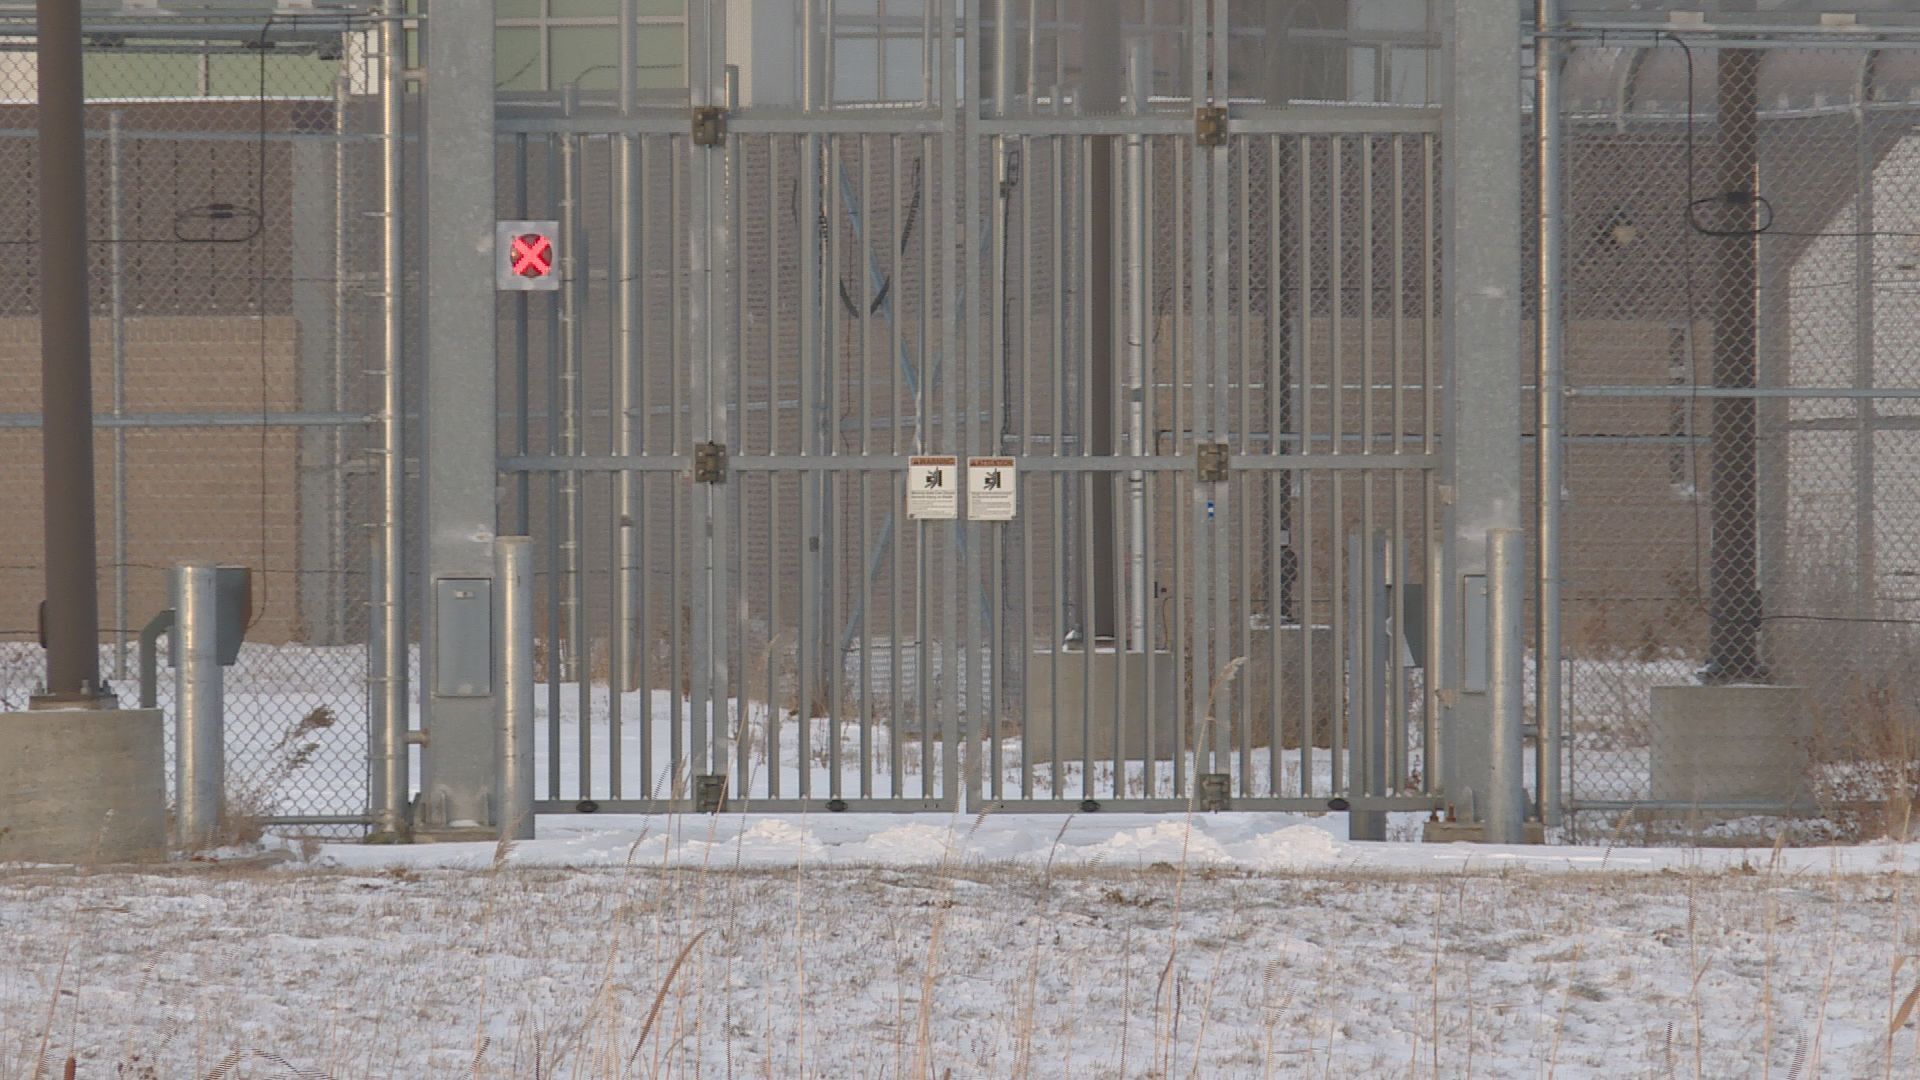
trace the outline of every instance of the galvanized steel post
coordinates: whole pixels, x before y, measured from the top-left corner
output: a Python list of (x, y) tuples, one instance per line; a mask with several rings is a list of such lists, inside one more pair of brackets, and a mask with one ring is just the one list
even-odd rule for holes
[(1524, 837), (1526, 806), (1524, 786), (1524, 656), (1525, 541), (1519, 529), (1494, 529), (1487, 533), (1488, 623), (1488, 707), (1491, 719), (1489, 750), (1489, 780), (1483, 805), (1484, 841), (1492, 843), (1521, 843)]
[[(1521, 218), (1513, 212), (1520, 203), (1522, 160), (1520, 97), (1517, 82), (1484, 77), (1486, 72), (1520, 70), (1520, 30), (1511, 4), (1496, 0), (1456, 0), (1446, 22), (1448, 98), (1443, 118), (1443, 248), (1449, 261), (1444, 279), (1446, 415), (1441, 499), (1445, 512), (1442, 525), (1452, 546), (1440, 591), (1447, 627), (1462, 627), (1465, 577), (1491, 571), (1485, 549), (1489, 530), (1519, 528), (1522, 522), (1521, 365)], [(1463, 813), (1476, 809), (1469, 799), (1485, 797), (1490, 779), (1491, 719), (1489, 694), (1465, 684), (1465, 648), (1476, 646), (1463, 635), (1449, 638), (1440, 669), (1443, 709), (1440, 737), (1443, 795)]]
[(175, 756), (176, 840), (185, 847), (211, 843), (217, 835), (224, 801), (223, 673), (218, 658), (219, 610), (217, 599), (218, 567), (212, 563), (185, 563), (174, 567), (169, 587), (176, 620), (171, 631), (175, 668), (176, 752)]
[[(422, 136), (427, 176), (425, 297), (426, 355), (424, 392), (420, 398), (426, 583), (430, 598), (421, 629), (422, 715), (429, 737), (422, 768), (422, 824), (429, 829), (494, 832), (489, 813), (497, 765), (493, 739), (495, 686), (476, 669), (491, 647), (468, 621), (492, 575), (497, 473), (494, 230), (495, 217), (494, 6), (491, 0), (440, 1), (425, 42), (430, 88)], [(442, 641), (457, 651), (464, 678), (440, 679)]]
[(407, 741), (409, 660), (402, 522), (405, 472), (402, 358), (404, 327), (402, 301), (403, 262), (402, 235), (403, 120), (405, 39), (403, 23), (404, 0), (388, 0), (380, 27), (381, 247), (381, 400), (379, 416), (379, 452), (381, 456), (381, 511), (373, 543), (370, 636), (372, 698), (370, 808), (377, 834), (396, 835), (409, 828), (410, 773)]
[(496, 702), (496, 750), (498, 761), (494, 800), (495, 817), (502, 839), (532, 839), (535, 834), (534, 799), (535, 771), (534, 742), (534, 644), (533, 549), (530, 537), (514, 536), (495, 538), (495, 583), (492, 614), (495, 629), (497, 689)]
[(1540, 820), (1549, 825), (1558, 825), (1561, 811), (1561, 602), (1560, 557), (1564, 359), (1562, 145), (1559, 111), (1562, 49), (1553, 35), (1560, 23), (1559, 0), (1536, 0), (1535, 75), (1535, 127), (1538, 197), (1537, 275), (1536, 512), (1536, 773)]

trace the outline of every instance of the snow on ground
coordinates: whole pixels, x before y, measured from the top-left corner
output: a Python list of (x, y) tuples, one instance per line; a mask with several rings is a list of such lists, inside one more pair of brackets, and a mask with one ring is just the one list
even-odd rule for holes
[(278, 865), (182, 864), (160, 869), (0, 867), (0, 1076), (28, 1076), (43, 1055), (52, 1077), (72, 1054), (78, 1076), (1076, 1077), (1258, 1076), (1908, 1076), (1920, 1071), (1920, 1037), (1910, 1019), (1887, 1035), (1920, 965), (1912, 873), (1920, 846), (1795, 851), (1527, 849), (1348, 842), (1333, 818), (1225, 815), (1046, 818), (830, 815), (543, 819), (540, 839), (514, 846), (310, 847)]

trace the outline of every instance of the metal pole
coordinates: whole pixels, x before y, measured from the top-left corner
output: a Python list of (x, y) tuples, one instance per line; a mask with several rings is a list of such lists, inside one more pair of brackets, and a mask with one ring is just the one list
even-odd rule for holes
[(406, 608), (406, 580), (402, 524), (405, 469), (403, 379), (403, 244), (402, 224), (404, 57), (403, 0), (387, 0), (386, 17), (380, 26), (381, 238), (381, 311), (382, 333), (379, 433), (382, 460), (381, 512), (370, 569), (373, 616), (369, 630), (373, 691), (371, 806), (377, 832), (395, 836), (409, 828), (410, 769), (407, 740), (409, 655)]
[(47, 705), (89, 706), (103, 699), (99, 676), (97, 569), (89, 304), (83, 72), (80, 5), (72, 0), (37, 0), (39, 205), (40, 231), (44, 535), (46, 601), (43, 619), (47, 661), (46, 685), (39, 701)]
[(218, 660), (219, 607), (217, 601), (218, 566), (212, 563), (184, 563), (174, 568), (170, 589), (175, 621), (171, 631), (175, 665), (176, 751), (175, 759), (176, 836), (182, 846), (212, 843), (218, 833), (224, 796), (223, 673)]
[[(1147, 286), (1147, 235), (1145, 227), (1148, 147), (1146, 137), (1136, 134), (1127, 137), (1123, 155), (1126, 174), (1126, 253), (1128, 382), (1127, 423), (1128, 452), (1134, 457), (1150, 454), (1146, 414), (1150, 293)], [(1127, 579), (1128, 647), (1144, 648), (1148, 615), (1148, 585), (1150, 569), (1146, 559), (1146, 473), (1137, 470), (1128, 474), (1128, 547), (1130, 566)], [(1127, 108), (1131, 116), (1144, 114), (1151, 81), (1150, 63), (1144, 43), (1135, 43), (1129, 51)]]
[(1539, 216), (1537, 245), (1538, 267), (1536, 442), (1537, 465), (1536, 522), (1536, 720), (1538, 728), (1536, 770), (1540, 820), (1556, 826), (1560, 819), (1561, 739), (1562, 716), (1560, 674), (1561, 632), (1560, 556), (1564, 355), (1562, 192), (1563, 149), (1559, 116), (1561, 46), (1552, 35), (1559, 25), (1559, 0), (1536, 0), (1535, 77), (1535, 125)]
[[(1087, 454), (1104, 458), (1114, 455), (1115, 282), (1113, 162), (1115, 137), (1095, 134), (1087, 142), (1089, 182), (1087, 205), (1089, 226), (1087, 296), (1089, 328), (1088, 348)], [(1117, 526), (1114, 487), (1106, 482), (1091, 483), (1091, 510), (1087, 523), (1092, 607), (1085, 631), (1090, 656), (1095, 642), (1117, 639), (1118, 613), (1114, 586)], [(1120, 110), (1123, 56), (1121, 22), (1117, 14), (1092, 4), (1086, 10), (1083, 81), (1079, 110), (1085, 115), (1111, 114)]]
[[(1707, 213), (1722, 236), (1713, 241), (1715, 318), (1712, 352), (1713, 385), (1719, 389), (1757, 387), (1759, 219), (1757, 192), (1760, 50), (1722, 50), (1718, 71), (1719, 154), (1713, 191), (1727, 193), (1730, 204), (1718, 212), (1690, 206), (1688, 214)], [(1712, 454), (1709, 475), (1709, 650), (1702, 680), (1712, 683), (1763, 682), (1768, 678), (1760, 643), (1762, 600), (1758, 578), (1757, 408), (1753, 398), (1716, 398), (1711, 405)]]
[(498, 765), (495, 790), (495, 817), (503, 839), (527, 840), (535, 837), (534, 675), (533, 670), (534, 643), (533, 548), (530, 536), (501, 537), (495, 538), (495, 586), (493, 592), (493, 620), (496, 628), (497, 716), (497, 745)]
[[(422, 136), (427, 171), (425, 308), (426, 362), (419, 412), (422, 418), (423, 542), (431, 600), (422, 622), (422, 712), (429, 739), (423, 759), (421, 817), (429, 827), (494, 833), (497, 825), (487, 819), (496, 775), (493, 686), (477, 691), (437, 679), (443, 582), (491, 581), (493, 570), (492, 541), (497, 528), (496, 298), (493, 241), (495, 215), (494, 6), (493, 0), (439, 0), (438, 14), (425, 37), (430, 90)], [(479, 645), (450, 623), (445, 629), (479, 654)], [(464, 586), (446, 586), (445, 594), (456, 600)]]
[(1523, 731), (1525, 634), (1523, 624), (1525, 590), (1525, 542), (1521, 529), (1494, 529), (1487, 532), (1488, 628), (1488, 705), (1491, 721), (1489, 784), (1482, 809), (1485, 829), (1483, 839), (1490, 843), (1519, 843), (1524, 840), (1525, 812)]
[[(1437, 171), (1445, 186), (1441, 218), (1448, 272), (1442, 276), (1445, 352), (1439, 384), (1446, 388), (1441, 481), (1453, 497), (1441, 499), (1442, 560), (1448, 569), (1436, 578), (1445, 629), (1463, 626), (1464, 577), (1489, 572), (1484, 549), (1490, 529), (1517, 529), (1522, 525), (1523, 398), (1514, 372), (1522, 370), (1521, 239), (1525, 224), (1512, 211), (1521, 202), (1524, 128), (1517, 85), (1484, 76), (1487, 71), (1519, 71), (1521, 35), (1511, 3), (1500, 0), (1456, 0), (1448, 9), (1446, 58), (1448, 94), (1439, 149), (1446, 159)], [(1436, 749), (1442, 753), (1442, 791), (1463, 812), (1487, 790), (1491, 741), (1489, 695), (1464, 688), (1464, 635), (1448, 632), (1438, 664), (1443, 707)]]
[[(123, 281), (122, 208), (122, 110), (110, 111), (108, 133), (111, 344), (112, 348), (112, 412), (117, 421), (124, 417), (126, 401), (126, 336)], [(125, 427), (116, 425), (113, 434), (113, 461), (111, 485), (113, 544), (114, 677), (118, 682), (127, 679), (129, 609), (128, 578), (127, 440)]]

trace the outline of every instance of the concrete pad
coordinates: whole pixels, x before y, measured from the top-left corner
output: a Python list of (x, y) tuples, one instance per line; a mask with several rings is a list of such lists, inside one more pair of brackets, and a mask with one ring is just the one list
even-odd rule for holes
[(166, 819), (162, 712), (156, 710), (43, 710), (0, 715), (0, 861), (67, 862), (114, 862), (165, 857)]
[(1653, 800), (1689, 804), (1758, 802), (1801, 803), (1808, 798), (1808, 774), (1812, 762), (1813, 718), (1805, 688), (1792, 686), (1723, 685), (1653, 687), (1650, 768), (1650, 793)]

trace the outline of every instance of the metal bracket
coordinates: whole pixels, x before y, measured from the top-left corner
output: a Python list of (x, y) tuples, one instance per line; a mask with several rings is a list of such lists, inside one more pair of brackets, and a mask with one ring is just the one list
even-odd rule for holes
[(728, 111), (722, 106), (699, 106), (692, 109), (691, 135), (694, 145), (709, 148), (723, 146), (728, 132)]
[(717, 442), (696, 443), (694, 450), (694, 469), (693, 478), (696, 483), (713, 484), (726, 483), (728, 468), (727, 446)]
[(694, 788), (696, 813), (717, 813), (723, 808), (727, 785), (727, 776), (714, 774), (696, 775)]
[(1229, 116), (1227, 107), (1210, 106), (1198, 108), (1195, 112), (1195, 137), (1198, 144), (1204, 147), (1219, 147), (1227, 144), (1229, 132)]
[(1231, 784), (1230, 773), (1205, 773), (1197, 776), (1196, 795), (1197, 809), (1207, 812), (1225, 811), (1230, 808)]
[(1201, 443), (1196, 445), (1196, 456), (1197, 480), (1202, 483), (1225, 483), (1229, 478), (1230, 446), (1226, 443)]

